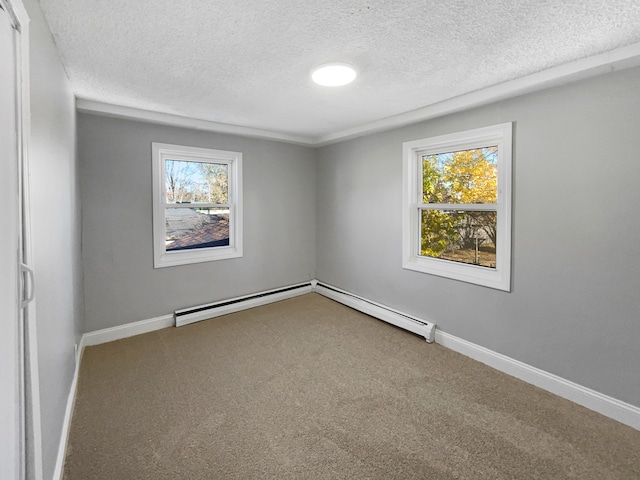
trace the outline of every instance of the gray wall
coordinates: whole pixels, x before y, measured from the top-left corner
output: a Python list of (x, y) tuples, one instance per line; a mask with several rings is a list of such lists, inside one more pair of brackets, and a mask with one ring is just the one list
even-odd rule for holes
[(79, 339), (82, 321), (82, 286), (80, 256), (80, 216), (75, 147), (75, 100), (49, 31), (36, 0), (24, 0), (30, 19), (31, 124), (30, 163), (31, 207), (36, 296), (36, 310), (38, 343), (44, 478), (52, 478), (55, 466), (67, 400), (75, 367), (74, 345)]
[[(78, 153), (81, 165), (84, 285), (86, 322), (84, 327), (87, 332), (169, 314), (178, 309), (310, 280), (315, 277), (315, 152), (308, 148), (271, 141), (198, 131), (85, 114), (78, 114)], [(243, 152), (244, 234), (244, 257), (197, 264), (154, 269), (152, 242), (151, 142), (160, 142)]]
[[(321, 148), (318, 153), (317, 192), (317, 279), (434, 322), (444, 331), (640, 407), (640, 347), (640, 223), (637, 216), (640, 203), (640, 69), (611, 74), (430, 121)], [(515, 121), (514, 139), (513, 292), (509, 293), (401, 269), (401, 210), (402, 142), (504, 122)]]

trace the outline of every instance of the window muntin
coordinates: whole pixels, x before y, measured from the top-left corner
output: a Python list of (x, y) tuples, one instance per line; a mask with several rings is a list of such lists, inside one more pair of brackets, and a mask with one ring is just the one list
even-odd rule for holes
[(241, 233), (242, 221), (241, 171), (242, 153), (235, 152), (153, 143), (154, 207), (154, 264), (155, 268), (231, 258), (242, 256), (242, 238)]
[(403, 267), (409, 269), (510, 291), (510, 267), (511, 235), (510, 231), (511, 185), (511, 123), (464, 132), (404, 143)]

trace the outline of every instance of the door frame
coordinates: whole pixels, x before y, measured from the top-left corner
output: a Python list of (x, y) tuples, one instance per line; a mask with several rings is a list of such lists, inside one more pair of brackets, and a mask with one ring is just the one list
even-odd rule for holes
[[(22, 475), (28, 474), (30, 480), (43, 480), (42, 459), (42, 443), (38, 362), (38, 355), (35, 300), (32, 270), (21, 268), (21, 292), (22, 308), (20, 318), (23, 345), (20, 346), (22, 369), (22, 378), (23, 412), (28, 411), (29, 422), (25, 425), (26, 417), (23, 413), (23, 440), (19, 446), (21, 461), (23, 462)], [(30, 206), (29, 168), (30, 122), (30, 37), (29, 30), (30, 18), (22, 0), (0, 0), (16, 27), (17, 35), (16, 55), (18, 75), (17, 141), (18, 147), (19, 199), (19, 217), (21, 225), (21, 252), (20, 265), (26, 267), (33, 265)], [(29, 438), (29, 453), (25, 440)], [(31, 301), (24, 301), (27, 297)]]

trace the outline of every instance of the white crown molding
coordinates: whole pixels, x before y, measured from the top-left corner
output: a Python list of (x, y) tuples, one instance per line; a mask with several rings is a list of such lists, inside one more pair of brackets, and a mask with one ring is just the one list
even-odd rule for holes
[(295, 135), (254, 128), (216, 122), (153, 111), (116, 105), (80, 98), (76, 98), (76, 107), (79, 112), (90, 113), (111, 117), (145, 121), (151, 123), (174, 126), (198, 130), (238, 135), (248, 137), (274, 140), (298, 145), (313, 146), (312, 138), (299, 135)]
[(458, 112), (529, 93), (624, 69), (640, 66), (640, 42), (603, 53), (557, 66), (523, 77), (455, 97), (410, 111), (388, 117), (348, 129), (318, 137), (312, 137), (215, 122), (159, 112), (116, 105), (80, 98), (76, 99), (78, 111), (113, 117), (147, 121), (147, 122), (221, 133), (227, 133), (249, 137), (266, 139), (313, 147), (320, 147), (383, 131), (388, 130)]
[(533, 92), (620, 70), (640, 66), (640, 42), (625, 47), (557, 66), (523, 77), (462, 95), (414, 110), (388, 117), (356, 127), (313, 139), (313, 146), (319, 147), (431, 119)]

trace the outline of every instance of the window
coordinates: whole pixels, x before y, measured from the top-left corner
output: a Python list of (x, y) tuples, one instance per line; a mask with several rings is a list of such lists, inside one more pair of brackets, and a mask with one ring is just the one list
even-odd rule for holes
[(489, 127), (404, 143), (403, 228), (403, 268), (431, 274), (503, 290), (510, 291), (511, 249), (511, 181), (512, 123), (508, 123)]
[(242, 194), (241, 187), (242, 165), (242, 153), (165, 144), (153, 142), (152, 147), (153, 171), (153, 194), (154, 268), (242, 257)]

